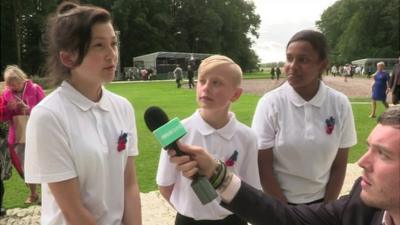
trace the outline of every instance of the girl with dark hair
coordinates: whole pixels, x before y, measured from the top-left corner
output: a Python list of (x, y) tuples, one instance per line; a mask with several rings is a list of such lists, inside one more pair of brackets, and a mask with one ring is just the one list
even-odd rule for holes
[(62, 224), (134, 225), (141, 224), (140, 197), (135, 168), (134, 157), (138, 154), (136, 125), (134, 111), (129, 101), (122, 97), (110, 92), (103, 87), (104, 83), (110, 82), (114, 79), (118, 58), (117, 39), (109, 12), (101, 8), (93, 6), (83, 6), (72, 3), (64, 2), (58, 8), (56, 13), (49, 18), (46, 36), (47, 64), (48, 72), (54, 79), (54, 83), (62, 84), (48, 96), (32, 111), (27, 130), (25, 170), (27, 182), (42, 184), (41, 225)]
[(259, 168), (261, 181), (264, 191), (275, 196), (283, 202), (291, 204), (308, 204), (316, 202), (330, 202), (337, 198), (343, 183), (346, 169), (348, 152), (349, 148), (356, 144), (356, 137), (354, 121), (351, 106), (347, 97), (343, 94), (325, 85), (321, 77), (328, 64), (328, 53), (326, 40), (322, 33), (310, 30), (304, 30), (295, 34), (290, 40), (286, 49), (286, 61), (284, 68), (287, 78), (286, 82), (278, 88), (265, 94), (259, 101), (253, 118), (252, 127), (256, 132), (258, 137), (259, 158)]

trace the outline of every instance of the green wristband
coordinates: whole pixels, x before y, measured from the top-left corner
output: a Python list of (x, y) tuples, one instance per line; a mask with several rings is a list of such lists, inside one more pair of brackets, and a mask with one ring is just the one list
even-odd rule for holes
[(226, 175), (227, 169), (225, 164), (221, 161), (219, 161), (219, 165), (221, 166), (221, 170), (218, 173), (216, 177), (213, 181), (212, 183), (211, 181), (212, 186), (216, 189), (221, 186), (221, 185), (223, 182)]
[(216, 160), (218, 165), (217, 166), (213, 172), (212, 176), (209, 179), (209, 180), (211, 184), (215, 182), (218, 177), (219, 173), (221, 172), (222, 168), (221, 160)]

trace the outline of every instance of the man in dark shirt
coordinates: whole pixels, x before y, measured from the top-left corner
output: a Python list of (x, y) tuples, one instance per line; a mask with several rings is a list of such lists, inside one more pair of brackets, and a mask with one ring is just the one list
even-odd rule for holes
[(389, 87), (392, 95), (392, 103), (396, 105), (397, 104), (399, 103), (400, 97), (400, 56), (399, 58), (399, 62), (395, 65), (393, 70), (391, 76), (389, 83)]

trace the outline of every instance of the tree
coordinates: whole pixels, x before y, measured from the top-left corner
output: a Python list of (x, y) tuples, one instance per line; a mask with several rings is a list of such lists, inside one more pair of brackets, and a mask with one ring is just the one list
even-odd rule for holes
[(116, 27), (121, 33), (120, 39), (121, 45), (121, 64), (124, 66), (132, 66), (132, 57), (157, 51), (172, 50), (173, 34), (170, 33), (172, 25), (172, 19), (169, 14), (169, 5), (167, 1), (157, 0), (151, 0), (147, 1), (139, 0), (118, 0), (120, 1), (115, 1), (112, 7), (112, 13)]
[(391, 0), (383, 1), (377, 0), (340, 0), (324, 11), (319, 22), (317, 20), (317, 25), (322, 32), (326, 35), (328, 43), (331, 47), (331, 59), (334, 64), (344, 64), (356, 59), (365, 58), (396, 57), (400, 54), (399, 49), (399, 0)]
[[(6, 65), (13, 64), (17, 64), (18, 59), (16, 48), (17, 45), (15, 35), (15, 22), (14, 15), (15, 15), (14, 11), (13, 2), (9, 0), (0, 0), (1, 12), (1, 67), (1, 71), (5, 70)], [(2, 75), (0, 79), (3, 79)]]
[(56, 2), (51, 0), (3, 0), (1, 3), (2, 18), (1, 16), (1, 53), (2, 57), (1, 64), (2, 71), (8, 64), (16, 64), (22, 68), (27, 74), (37, 74), (44, 60), (41, 48), (41, 38), (46, 17), (56, 6)]
[(259, 60), (254, 51), (251, 50), (252, 43), (251, 36), (259, 37), (257, 32), (260, 22), (260, 17), (255, 14), (255, 7), (253, 2), (241, 0), (209, 1), (204, 0), (183, 0), (179, 1), (174, 1), (176, 9), (176, 14), (174, 19), (176, 28), (182, 31), (182, 37), (187, 44), (180, 47), (187, 51), (194, 51), (206, 53), (218, 53), (226, 55), (232, 58), (245, 70), (255, 68)]
[[(258, 58), (251, 48), (252, 42), (250, 37), (258, 37), (257, 30), (260, 23), (260, 17), (255, 14), (255, 6), (251, 1), (243, 0), (119, 0), (112, 1), (105, 0), (81, 0), (80, 3), (96, 5), (111, 11), (116, 30), (120, 30), (120, 62), (122, 67), (132, 66), (132, 57), (158, 51), (173, 51), (215, 53), (224, 54), (232, 58), (246, 70), (257, 67)], [(41, 39), (46, 23), (47, 16), (54, 11), (61, 0), (1, 0), (1, 65), (2, 69), (8, 64), (18, 64), (29, 74), (39, 74), (44, 64), (44, 55), (42, 51)]]

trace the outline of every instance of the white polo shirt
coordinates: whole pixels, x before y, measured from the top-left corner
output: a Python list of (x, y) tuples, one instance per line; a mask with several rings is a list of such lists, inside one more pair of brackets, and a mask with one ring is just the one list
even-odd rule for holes
[[(124, 209), (124, 173), (128, 156), (134, 156), (138, 154), (136, 125), (133, 108), (126, 99), (110, 92), (103, 88), (101, 100), (97, 103), (91, 101), (78, 92), (68, 82), (63, 82), (61, 86), (54, 91), (36, 106), (31, 114), (27, 129), (27, 136), (25, 155), (25, 182), (30, 183), (42, 183), (42, 198), (41, 225), (67, 225), (64, 217), (48, 187), (48, 183), (64, 181), (73, 178), (78, 178), (83, 203), (95, 218), (99, 225), (121, 225)], [(126, 147), (122, 152), (117, 150), (119, 136), (124, 132), (128, 133)]]
[[(255, 134), (250, 128), (236, 120), (235, 115), (230, 112), (230, 121), (222, 128), (217, 130), (213, 128), (205, 122), (197, 110), (193, 115), (182, 121), (183, 125), (187, 129), (188, 133), (179, 140), (183, 143), (205, 147), (215, 159), (219, 159), (225, 162), (237, 151), (237, 159), (232, 166), (227, 166), (228, 170), (236, 174), (244, 181), (258, 189), (261, 189), (259, 178), (258, 166), (257, 155), (258, 157), (256, 138)], [(218, 220), (226, 217), (232, 213), (219, 205), (221, 200), (219, 197), (215, 200), (205, 205), (201, 203), (190, 186), (191, 180), (183, 177), (174, 164), (170, 163), (168, 153), (162, 149), (157, 174), (157, 184), (160, 186), (167, 186), (174, 185), (170, 201), (175, 208), (180, 214), (199, 220)]]
[[(273, 163), (274, 173), (286, 198), (292, 203), (304, 203), (314, 201), (324, 197), (326, 185), (329, 178), (331, 166), (337, 154), (338, 148), (348, 148), (356, 144), (357, 140), (352, 109), (348, 98), (343, 94), (327, 86), (321, 80), (318, 92), (310, 101), (306, 101), (286, 82), (278, 88), (265, 94), (259, 101), (253, 118), (252, 127), (257, 134), (259, 150), (273, 148)], [(335, 120), (332, 133), (328, 133), (326, 121), (332, 117)]]

